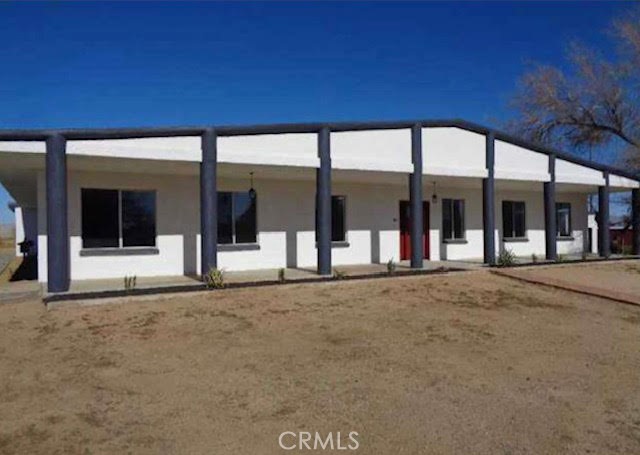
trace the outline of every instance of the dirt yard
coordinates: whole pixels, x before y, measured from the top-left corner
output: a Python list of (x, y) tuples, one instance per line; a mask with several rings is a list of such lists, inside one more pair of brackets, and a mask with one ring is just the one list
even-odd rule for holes
[(0, 453), (136, 453), (270, 454), (291, 453), (278, 448), (278, 437), (283, 431), (358, 432), (359, 449), (353, 453), (380, 454), (555, 454), (564, 453), (605, 454), (640, 453), (640, 308), (527, 284), (481, 271), (455, 275), (285, 286), (173, 296), (96, 306), (63, 306), (47, 312), (38, 302), (0, 305)]
[(634, 260), (624, 260), (624, 261), (592, 263), (588, 264), (570, 264), (551, 267), (529, 267), (505, 269), (509, 274), (525, 278), (532, 279), (537, 282), (544, 282), (565, 288), (585, 291), (592, 294), (613, 297), (635, 303), (640, 304), (640, 261)]

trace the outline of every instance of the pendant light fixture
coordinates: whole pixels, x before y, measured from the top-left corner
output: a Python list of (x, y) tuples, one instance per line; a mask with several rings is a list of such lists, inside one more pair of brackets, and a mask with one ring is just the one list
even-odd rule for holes
[(250, 188), (248, 192), (249, 196), (251, 199), (255, 199), (256, 197), (256, 192), (254, 188), (253, 187), (253, 172), (250, 172)]
[(436, 183), (437, 182), (433, 181), (433, 190), (432, 197), (431, 199), (433, 204), (437, 204), (438, 200), (438, 198), (436, 190)]

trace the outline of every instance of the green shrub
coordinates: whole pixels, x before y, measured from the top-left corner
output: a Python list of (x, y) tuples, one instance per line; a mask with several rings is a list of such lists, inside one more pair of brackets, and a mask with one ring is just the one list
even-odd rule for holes
[(516, 259), (515, 255), (512, 250), (508, 249), (504, 249), (499, 253), (497, 260), (497, 266), (502, 267), (506, 267), (511, 266), (515, 264)]
[(531, 255), (531, 259), (532, 263), (536, 263), (538, 262), (538, 258), (536, 254), (535, 253)]
[(278, 281), (282, 283), (284, 283), (286, 280), (285, 272), (285, 268), (280, 268), (278, 271)]
[(208, 288), (215, 289), (225, 288), (224, 277), (224, 271), (216, 268), (211, 268), (208, 272), (203, 278), (203, 280)]
[(137, 282), (137, 278), (134, 274), (133, 276), (125, 276), (124, 279), (124, 288), (126, 291), (130, 291), (136, 288)]
[(342, 270), (335, 268), (333, 270), (333, 278), (339, 280), (346, 278), (346, 272)]
[(566, 256), (562, 254), (558, 254), (556, 260), (556, 262), (565, 262), (567, 261), (567, 257)]
[(395, 274), (397, 266), (392, 257), (387, 263), (386, 265), (387, 269), (387, 273), (388, 275), (392, 275)]

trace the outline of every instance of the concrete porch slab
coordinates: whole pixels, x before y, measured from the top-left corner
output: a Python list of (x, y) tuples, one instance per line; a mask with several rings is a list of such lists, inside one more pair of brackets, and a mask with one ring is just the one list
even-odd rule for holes
[(36, 281), (17, 281), (13, 282), (4, 282), (0, 284), (0, 304), (9, 303), (16, 303), (22, 301), (38, 299), (42, 297), (42, 289), (41, 284)]
[[(135, 295), (142, 295), (205, 290), (206, 286), (198, 277), (180, 276), (165, 276), (161, 277), (137, 277), (135, 289), (126, 291), (123, 279), (80, 280), (72, 282), (68, 292), (44, 295), (45, 302), (52, 302), (70, 300), (78, 300)], [(224, 272), (224, 284), (230, 287), (255, 286), (279, 283), (279, 269), (265, 269), (259, 270)], [(408, 261), (402, 261), (397, 264), (396, 273), (402, 275), (417, 273), (435, 273), (439, 272), (473, 270), (484, 266), (480, 263), (452, 261), (424, 261), (424, 269), (414, 270), (409, 267)], [(368, 278), (387, 276), (387, 264), (363, 264), (355, 265), (336, 266), (332, 271), (340, 273), (342, 277), (347, 279)], [(331, 280), (333, 276), (318, 276), (315, 268), (286, 268), (285, 273), (285, 282), (289, 283)]]

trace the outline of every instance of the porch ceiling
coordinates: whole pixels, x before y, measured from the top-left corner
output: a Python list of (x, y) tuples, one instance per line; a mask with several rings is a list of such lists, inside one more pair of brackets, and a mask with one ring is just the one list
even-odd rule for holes
[(44, 154), (33, 154), (0, 152), (0, 182), (4, 186), (11, 196), (20, 206), (27, 207), (35, 207), (37, 204), (37, 176), (39, 171), (44, 169)]
[[(576, 193), (584, 193), (589, 194), (598, 192), (598, 187), (594, 185), (586, 185), (566, 183), (556, 183), (556, 193), (570, 193), (568, 192)], [(610, 189), (613, 190), (613, 188)]]
[(218, 163), (218, 177), (237, 178), (248, 178), (251, 171), (256, 179), (291, 180), (315, 180), (316, 173), (314, 168), (291, 166), (261, 165), (251, 164), (226, 163)]

